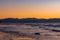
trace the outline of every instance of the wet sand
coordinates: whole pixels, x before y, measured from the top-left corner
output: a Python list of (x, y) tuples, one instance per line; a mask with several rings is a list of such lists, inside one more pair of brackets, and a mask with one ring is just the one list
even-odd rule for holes
[(22, 36), (19, 36), (12, 34), (1, 32), (0, 33), (0, 40), (36, 40), (33, 38), (26, 37)]

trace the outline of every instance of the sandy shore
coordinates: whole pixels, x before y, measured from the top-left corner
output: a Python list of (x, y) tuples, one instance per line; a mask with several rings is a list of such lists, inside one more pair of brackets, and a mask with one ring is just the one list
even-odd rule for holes
[(32, 38), (20, 36), (15, 35), (6, 33), (0, 32), (0, 40), (34, 40), (36, 39)]

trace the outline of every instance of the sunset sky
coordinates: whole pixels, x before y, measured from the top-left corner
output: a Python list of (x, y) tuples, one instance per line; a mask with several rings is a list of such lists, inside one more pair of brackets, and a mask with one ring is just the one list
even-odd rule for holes
[(60, 0), (0, 0), (0, 18), (60, 18)]

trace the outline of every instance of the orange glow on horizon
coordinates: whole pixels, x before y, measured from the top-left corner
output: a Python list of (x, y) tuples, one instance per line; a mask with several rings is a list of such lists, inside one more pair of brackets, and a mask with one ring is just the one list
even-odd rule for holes
[(39, 1), (34, 1), (30, 0), (32, 1), (19, 2), (21, 1), (7, 1), (3, 2), (5, 1), (0, 2), (0, 18), (47, 18), (45, 19), (52, 18), (60, 18), (60, 4), (59, 6), (60, 2), (58, 1), (45, 1), (39, 2), (41, 1), (37, 2)]

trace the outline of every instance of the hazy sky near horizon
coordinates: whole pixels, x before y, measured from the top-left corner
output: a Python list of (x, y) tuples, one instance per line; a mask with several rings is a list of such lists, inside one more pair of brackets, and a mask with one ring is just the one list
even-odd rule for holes
[(60, 18), (60, 0), (0, 0), (0, 18)]

